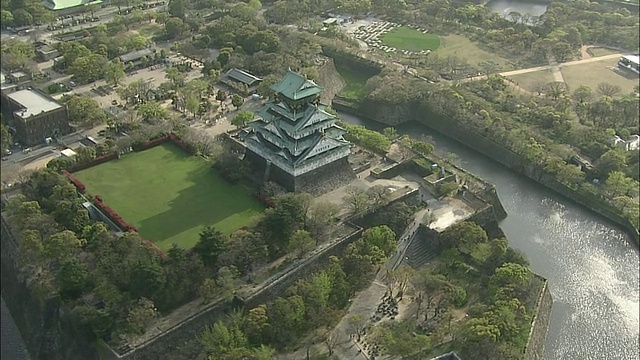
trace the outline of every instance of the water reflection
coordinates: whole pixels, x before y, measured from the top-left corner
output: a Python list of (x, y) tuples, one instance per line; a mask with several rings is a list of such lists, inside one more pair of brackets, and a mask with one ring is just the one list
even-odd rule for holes
[[(530, 180), (520, 176), (491, 160), (416, 123), (399, 126), (397, 132), (418, 138), (427, 135), (433, 138), (438, 153), (455, 152), (458, 156), (460, 165), (496, 185), (498, 194), (508, 214), (501, 226), (512, 246), (524, 252), (531, 262), (532, 270), (549, 279), (550, 289), (554, 299), (554, 304), (544, 357), (549, 360), (564, 359), (597, 360), (606, 359), (627, 360), (638, 359), (639, 337), (639, 275), (640, 269), (638, 252), (624, 233), (620, 229), (589, 211), (549, 191)], [(348, 115), (340, 114), (348, 122), (371, 125)]]

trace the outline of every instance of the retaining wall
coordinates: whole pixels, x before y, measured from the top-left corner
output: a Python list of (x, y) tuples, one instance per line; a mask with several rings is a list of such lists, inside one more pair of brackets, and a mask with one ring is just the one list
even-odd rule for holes
[(543, 359), (544, 351), (544, 346), (550, 321), (553, 301), (551, 294), (548, 287), (548, 281), (544, 279), (544, 284), (540, 296), (536, 305), (537, 309), (533, 319), (523, 360), (538, 360)]

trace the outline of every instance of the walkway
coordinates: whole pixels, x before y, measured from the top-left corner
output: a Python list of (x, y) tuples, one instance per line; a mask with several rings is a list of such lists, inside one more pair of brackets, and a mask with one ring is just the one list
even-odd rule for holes
[(506, 72), (498, 73), (502, 76), (508, 77), (509, 76), (524, 74), (544, 70), (553, 70), (554, 65), (559, 68), (570, 66), (585, 64), (605, 60), (621, 57), (624, 54), (618, 53), (598, 57), (594, 57), (586, 59), (572, 61), (553, 65), (549, 65), (530, 68), (510, 71)]

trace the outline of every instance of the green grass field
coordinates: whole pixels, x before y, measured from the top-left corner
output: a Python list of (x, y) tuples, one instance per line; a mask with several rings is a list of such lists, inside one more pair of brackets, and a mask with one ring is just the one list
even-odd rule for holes
[(616, 65), (619, 59), (615, 58), (604, 60), (583, 64), (561, 67), (561, 71), (565, 81), (572, 91), (581, 85), (589, 86), (595, 92), (599, 83), (605, 83), (618, 86), (623, 91), (616, 96), (621, 96), (627, 93), (634, 91), (636, 85), (638, 85), (638, 76), (634, 74), (625, 76), (612, 70)]
[(336, 63), (336, 69), (345, 82), (345, 86), (340, 93), (340, 95), (348, 99), (353, 100), (361, 100), (366, 96), (364, 89), (367, 81), (370, 77), (362, 73), (353, 70), (347, 67), (341, 66)]
[(432, 50), (436, 50), (440, 45), (440, 38), (436, 35), (428, 33), (426, 34), (412, 28), (401, 26), (403, 27), (396, 27), (387, 33), (382, 35), (380, 39), (385, 45), (399, 49), (411, 51)]
[(453, 34), (442, 36), (440, 47), (432, 53), (443, 58), (450, 56), (456, 56), (467, 61), (470, 65), (475, 66), (483, 62), (492, 61), (498, 64), (500, 70), (512, 70), (507, 66), (508, 60), (493, 52), (489, 52), (479, 47), (478, 44), (461, 35)]
[(537, 71), (523, 74), (509, 76), (509, 78), (515, 82), (522, 88), (535, 93), (537, 85), (542, 84), (547, 84), (554, 81), (554, 78), (551, 70), (541, 70)]
[(136, 227), (143, 238), (152, 241), (162, 250), (168, 250), (174, 243), (183, 248), (192, 248), (198, 240), (199, 234), (204, 226), (213, 225), (224, 233), (229, 234), (248, 223), (252, 217), (260, 213), (264, 209), (259, 201), (255, 199), (241, 186), (229, 184), (203, 159), (185, 154), (182, 150), (171, 144), (164, 144), (147, 150), (125, 155), (119, 160), (115, 160), (75, 173), (78, 178), (86, 184), (88, 193), (102, 196), (105, 203), (117, 212), (128, 222)]

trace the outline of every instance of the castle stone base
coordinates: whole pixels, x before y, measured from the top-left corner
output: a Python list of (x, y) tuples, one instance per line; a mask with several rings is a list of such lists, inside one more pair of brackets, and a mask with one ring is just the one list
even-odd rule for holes
[(266, 160), (259, 155), (247, 148), (245, 154), (244, 161), (248, 163), (255, 176), (262, 181), (272, 181), (278, 183), (288, 191), (293, 192), (306, 192), (315, 195), (319, 195), (343, 185), (353, 180), (356, 176), (348, 161), (347, 157), (321, 167), (305, 174), (295, 177), (273, 164), (270, 165), (267, 178), (264, 178), (267, 165)]

